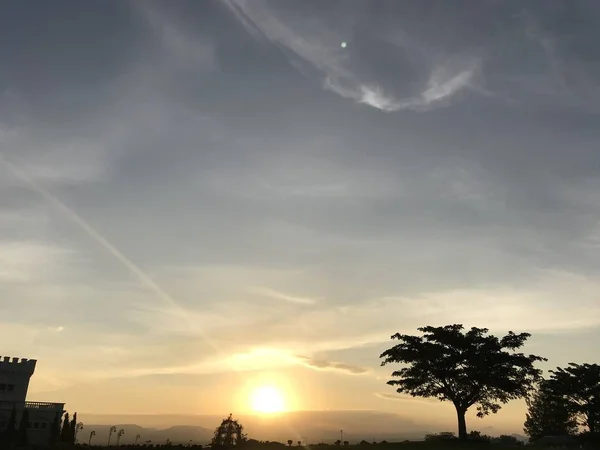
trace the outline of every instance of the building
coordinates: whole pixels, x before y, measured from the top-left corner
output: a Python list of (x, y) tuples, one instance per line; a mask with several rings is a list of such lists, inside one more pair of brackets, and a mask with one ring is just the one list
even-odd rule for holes
[(16, 425), (18, 429), (23, 411), (27, 408), (29, 420), (27, 435), (28, 443), (34, 445), (44, 445), (49, 442), (52, 432), (52, 427), (56, 420), (60, 420), (64, 411), (64, 403), (31, 402), (26, 400), (30, 378), (34, 373), (37, 361), (23, 358), (0, 357), (0, 431), (5, 430), (14, 408), (16, 415)]

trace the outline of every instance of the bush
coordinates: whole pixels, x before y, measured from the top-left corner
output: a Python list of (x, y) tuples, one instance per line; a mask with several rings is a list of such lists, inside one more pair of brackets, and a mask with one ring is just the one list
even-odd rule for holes
[(441, 433), (427, 434), (425, 437), (425, 441), (430, 442), (448, 441), (452, 440), (456, 440), (458, 439), (453, 432), (439, 432)]

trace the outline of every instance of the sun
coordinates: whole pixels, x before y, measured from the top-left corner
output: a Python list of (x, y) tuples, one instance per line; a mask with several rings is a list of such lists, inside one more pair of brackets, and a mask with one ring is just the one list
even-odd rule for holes
[(251, 406), (254, 411), (261, 413), (276, 413), (285, 411), (286, 409), (284, 398), (280, 390), (272, 386), (261, 386), (254, 390), (251, 395)]

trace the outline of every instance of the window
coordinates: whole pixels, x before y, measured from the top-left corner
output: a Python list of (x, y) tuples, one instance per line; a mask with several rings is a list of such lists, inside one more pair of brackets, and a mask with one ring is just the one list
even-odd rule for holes
[(27, 428), (31, 429), (32, 427), (32, 422), (30, 422), (32, 421), (28, 422)]
[(35, 422), (34, 425), (34, 429), (38, 429), (39, 427), (39, 422)]
[(6, 384), (4, 383), (0, 383), (0, 391), (2, 391), (6, 390)]
[(14, 386), (13, 384), (9, 384), (7, 385), (7, 389), (10, 393), (10, 391), (14, 391)]
[(48, 423), (45, 422), (41, 423), (41, 427), (42, 429), (46, 429), (47, 428), (47, 424)]

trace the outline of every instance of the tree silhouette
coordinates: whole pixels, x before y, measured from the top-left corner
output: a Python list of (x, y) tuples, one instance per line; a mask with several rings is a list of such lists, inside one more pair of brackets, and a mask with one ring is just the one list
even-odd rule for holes
[(75, 437), (77, 430), (77, 413), (75, 412), (69, 425), (69, 437), (68, 435), (69, 441), (67, 442), (74, 443), (75, 443)]
[(288, 446), (289, 446), (291, 447), (293, 443), (293, 439), (292, 441), (291, 439), (287, 441)]
[(492, 335), (487, 335), (489, 329), (473, 327), (463, 334), (463, 325), (455, 324), (438, 327), (428, 326), (418, 329), (424, 336), (395, 334), (391, 338), (401, 342), (380, 355), (384, 360), (381, 365), (392, 363), (401, 363), (409, 365), (392, 373), (392, 377), (400, 378), (387, 381), (389, 385), (398, 386), (397, 392), (422, 397), (431, 397), (452, 402), (457, 412), (459, 440), (467, 440), (467, 432), (465, 414), (472, 405), (477, 407), (477, 416), (481, 417), (498, 411), (503, 404), (511, 400), (526, 397), (536, 382), (541, 376), (541, 371), (533, 366), (536, 361), (545, 361), (545, 358), (516, 352), (531, 335), (527, 333), (516, 334), (511, 332), (500, 339)]
[(63, 420), (63, 423), (60, 435), (60, 441), (66, 443), (70, 442), (69, 438), (70, 436), (70, 426), (69, 413), (65, 412)]
[(24, 446), (28, 445), (27, 438), (27, 432), (29, 424), (29, 410), (26, 408), (24, 408), (21, 415), (18, 432), (18, 444)]
[(600, 365), (596, 364), (583, 364), (569, 363), (568, 367), (564, 368), (558, 367), (556, 370), (550, 371), (551, 375), (548, 381), (550, 389), (557, 395), (566, 400), (570, 410), (580, 418), (580, 424), (588, 428), (590, 433), (600, 432)]
[(338, 440), (335, 441), (335, 445), (338, 446), (340, 446), (342, 442), (342, 441), (338, 439)]
[(224, 419), (220, 425), (215, 430), (212, 442), (212, 447), (223, 447), (227, 448), (240, 445), (246, 441), (247, 437), (243, 432), (243, 426), (238, 421), (233, 419), (231, 413), (228, 418)]
[(526, 400), (528, 408), (524, 425), (524, 431), (532, 442), (544, 436), (562, 436), (575, 434), (577, 431), (577, 421), (576, 416), (569, 404), (561, 395), (557, 395), (551, 388), (547, 381), (542, 381), (536, 391), (529, 397)]

